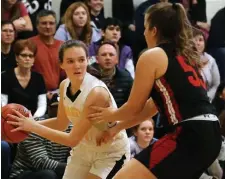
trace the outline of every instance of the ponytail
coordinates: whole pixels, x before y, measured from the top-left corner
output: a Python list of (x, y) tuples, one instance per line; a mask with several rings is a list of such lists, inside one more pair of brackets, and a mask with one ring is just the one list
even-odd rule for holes
[[(195, 47), (195, 44), (193, 40), (193, 29), (190, 22), (189, 21), (187, 16), (185, 10), (181, 4), (177, 3), (175, 4), (178, 17), (178, 24), (180, 27), (180, 29), (176, 36), (175, 40), (178, 54), (179, 54), (185, 57), (185, 58), (190, 65), (195, 65), (199, 67), (201, 66), (200, 57)], [(171, 6), (174, 7), (174, 5)]]
[(177, 3), (173, 3), (173, 4), (163, 2), (165, 3), (158, 3), (152, 6), (146, 11), (147, 18), (147, 22), (149, 25), (150, 30), (154, 27), (158, 28), (157, 29), (157, 36), (158, 44), (164, 42), (170, 42), (174, 44), (176, 49), (177, 55), (179, 55), (184, 56), (186, 60), (190, 65), (194, 65), (199, 66), (200, 62), (200, 57), (196, 50), (195, 49), (195, 45), (193, 41), (193, 36), (191, 23), (190, 23), (186, 14), (185, 10), (181, 4)]

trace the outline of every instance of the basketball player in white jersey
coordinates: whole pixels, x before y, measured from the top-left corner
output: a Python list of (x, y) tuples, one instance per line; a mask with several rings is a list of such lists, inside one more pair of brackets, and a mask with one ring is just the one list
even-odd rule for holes
[[(120, 132), (109, 142), (100, 146), (96, 142), (99, 136), (101, 136), (103, 132), (117, 124), (116, 122), (110, 123), (103, 122), (95, 124), (92, 124), (86, 117), (88, 113), (92, 112), (90, 106), (95, 106), (106, 107), (111, 105), (115, 108), (117, 108), (116, 104), (106, 85), (101, 81), (87, 72), (88, 61), (87, 58), (87, 47), (80, 41), (71, 40), (64, 43), (61, 47), (59, 52), (59, 56), (62, 69), (64, 69), (68, 77), (60, 84), (60, 99), (57, 117), (39, 122), (26, 118), (18, 112), (15, 113), (20, 117), (12, 115), (10, 116), (19, 122), (11, 122), (11, 124), (18, 126), (14, 131), (23, 130), (35, 133), (45, 138), (64, 145), (72, 147), (71, 154), (68, 160), (68, 162), (63, 179), (105, 179), (113, 169), (113, 172), (120, 169), (126, 160), (130, 158), (130, 152), (129, 142), (125, 130)], [(69, 122), (72, 122), (74, 126), (69, 134), (62, 132), (69, 124)]]

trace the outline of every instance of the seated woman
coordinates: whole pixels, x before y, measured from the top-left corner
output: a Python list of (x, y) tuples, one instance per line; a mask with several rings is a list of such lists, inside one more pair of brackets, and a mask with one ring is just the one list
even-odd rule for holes
[(91, 24), (98, 29), (101, 29), (102, 25), (103, 26), (105, 19), (103, 9), (103, 4), (104, 4), (103, 0), (95, 1), (97, 0), (87, 0), (87, 2), (86, 3), (89, 8), (89, 11), (91, 20)]
[(21, 1), (15, 0), (3, 0), (1, 8), (2, 14), (2, 20), (7, 21), (5, 20), (12, 21), (15, 27), (17, 32), (30, 31), (34, 30), (33, 29), (33, 28), (30, 18), (24, 5)]
[(46, 90), (44, 81), (42, 76), (38, 73), (30, 71), (34, 63), (34, 57), (37, 51), (36, 45), (29, 40), (18, 40), (14, 45), (14, 52), (16, 56), (17, 66), (16, 68), (6, 71), (1, 74), (2, 81), (1, 83), (2, 87), (1, 96), (2, 102), (2, 106), (3, 106), (9, 103), (15, 103), (20, 104), (24, 106), (31, 111), (34, 118), (41, 117), (45, 114), (47, 106), (46, 97)]
[(12, 45), (15, 39), (16, 34), (16, 30), (12, 22), (8, 21), (3, 21), (1, 24), (1, 72), (6, 70), (11, 69), (16, 67), (16, 64), (15, 55), (12, 48)]
[(83, 41), (86, 45), (89, 45), (90, 43), (98, 41), (101, 37), (101, 33), (95, 28), (91, 27), (89, 10), (85, 4), (81, 2), (78, 2), (71, 4), (67, 10), (63, 18), (63, 23), (65, 24), (60, 25), (55, 35), (55, 39), (63, 41), (72, 40), (70, 39)]
[(145, 148), (151, 144), (152, 144), (158, 139), (153, 138), (154, 134), (154, 121), (151, 119), (147, 119), (138, 125), (133, 127), (133, 136), (129, 137), (130, 145), (131, 158), (132, 158), (137, 154), (139, 153)]
[(194, 40), (197, 50), (201, 56), (201, 64), (202, 62), (201, 74), (206, 84), (207, 92), (208, 96), (210, 99), (211, 102), (214, 99), (216, 92), (218, 85), (219, 87), (220, 81), (220, 76), (219, 72), (218, 67), (214, 58), (210, 55), (205, 52), (205, 45), (206, 43), (205, 38), (203, 32), (197, 29), (194, 29)]

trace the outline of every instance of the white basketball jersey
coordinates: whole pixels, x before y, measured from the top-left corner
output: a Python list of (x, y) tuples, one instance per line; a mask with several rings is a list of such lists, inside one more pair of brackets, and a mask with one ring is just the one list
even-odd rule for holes
[[(118, 108), (115, 101), (107, 87), (102, 81), (93, 76), (88, 73), (86, 73), (83, 81), (80, 88), (80, 93), (74, 101), (73, 103), (70, 98), (68, 98), (66, 94), (67, 90), (67, 88), (70, 84), (70, 80), (66, 78), (66, 81), (64, 85), (64, 89), (63, 100), (65, 111), (68, 118), (73, 124), (74, 125), (82, 119), (81, 115), (84, 108), (84, 106), (86, 99), (93, 88), (98, 87), (102, 87), (106, 89), (110, 95), (111, 99), (112, 107)], [(101, 148), (96, 146), (96, 138), (98, 134), (102, 131), (106, 130), (111, 127), (115, 126), (117, 122), (107, 123), (109, 122), (100, 122), (102, 123), (94, 124), (89, 130), (82, 140), (81, 143), (91, 147), (93, 148), (97, 147), (97, 151)], [(123, 130), (116, 136), (114, 141), (108, 144), (103, 145), (102, 144), (101, 149), (110, 147), (111, 146), (119, 142), (120, 144), (124, 143), (123, 146), (128, 141), (127, 136), (125, 130)]]

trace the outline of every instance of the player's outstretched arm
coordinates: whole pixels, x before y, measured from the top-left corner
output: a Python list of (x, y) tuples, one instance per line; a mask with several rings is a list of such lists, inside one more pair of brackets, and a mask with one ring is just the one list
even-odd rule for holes
[(10, 115), (10, 118), (11, 117), (17, 121), (18, 122), (11, 121), (7, 122), (13, 125), (18, 126), (17, 128), (12, 130), (13, 131), (23, 130), (28, 131), (35, 133), (40, 136), (57, 143), (68, 146), (73, 147), (74, 147), (80, 142), (92, 125), (90, 121), (87, 118), (87, 114), (89, 113), (90, 107), (91, 106), (93, 105), (101, 107), (105, 107), (109, 106), (109, 94), (106, 90), (105, 88), (99, 87), (95, 87), (90, 93), (86, 100), (83, 111), (81, 113), (81, 120), (80, 120), (76, 123), (74, 125), (70, 133), (66, 133), (61, 131), (55, 130), (45, 126), (33, 121), (28, 118), (24, 117), (20, 112), (15, 111), (16, 115)]
[(60, 99), (58, 107), (57, 117), (44, 120), (40, 121), (38, 121), (38, 123), (45, 126), (53, 129), (62, 131), (66, 130), (69, 124), (69, 121), (66, 115), (65, 110), (63, 104), (63, 100), (64, 88), (65, 80), (61, 82), (60, 87)]

